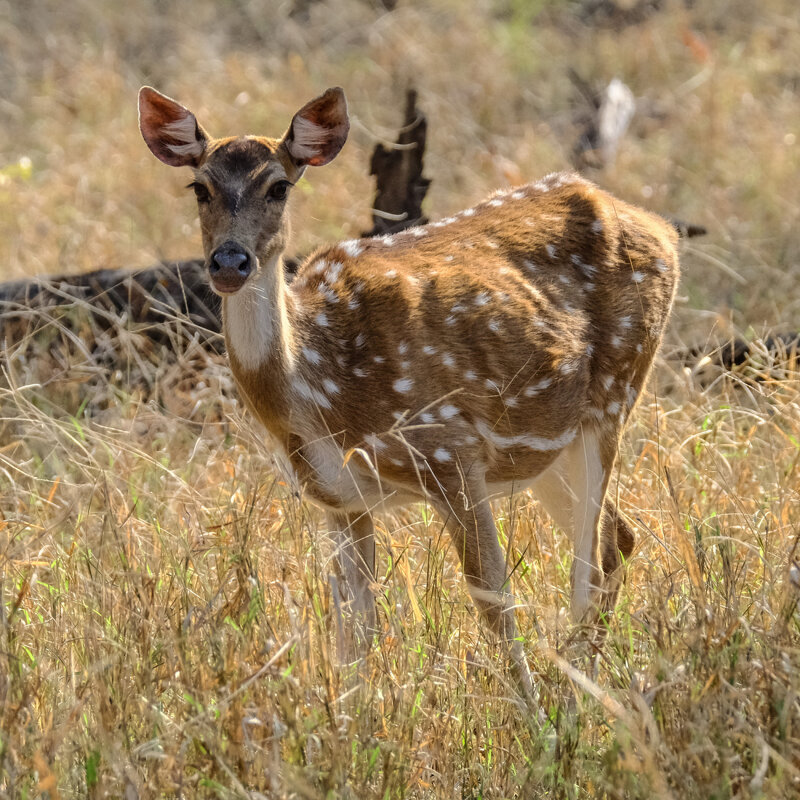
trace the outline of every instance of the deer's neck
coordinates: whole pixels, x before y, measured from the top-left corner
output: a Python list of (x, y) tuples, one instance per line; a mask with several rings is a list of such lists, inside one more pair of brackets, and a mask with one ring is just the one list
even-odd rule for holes
[(294, 354), (291, 299), (286, 292), (282, 259), (278, 256), (262, 266), (258, 274), (237, 293), (223, 299), (223, 328), (233, 373), (244, 402), (283, 448), (288, 448), (289, 399), (288, 390), (295, 359)]
[(260, 372), (266, 368), (270, 369), (272, 379), (279, 377), (273, 373), (277, 369), (284, 372), (292, 367), (292, 332), (287, 309), (287, 299), (282, 258), (278, 255), (262, 266), (258, 273), (238, 293), (224, 298), (222, 306), (223, 326), (227, 348), (237, 366), (247, 372)]

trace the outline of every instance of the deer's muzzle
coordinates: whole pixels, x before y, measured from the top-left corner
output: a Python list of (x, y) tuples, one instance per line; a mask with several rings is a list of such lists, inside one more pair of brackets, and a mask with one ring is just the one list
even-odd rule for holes
[(239, 244), (229, 241), (220, 246), (212, 253), (208, 266), (212, 287), (221, 294), (231, 294), (241, 289), (251, 273), (253, 260), (246, 250)]

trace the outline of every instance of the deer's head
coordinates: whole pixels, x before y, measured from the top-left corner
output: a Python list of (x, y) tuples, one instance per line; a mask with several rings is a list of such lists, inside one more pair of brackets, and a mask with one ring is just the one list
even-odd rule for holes
[(332, 88), (300, 109), (295, 115), (286, 133), (278, 139), (255, 136), (244, 136), (215, 139), (211, 138), (188, 109), (150, 87), (143, 87), (139, 93), (140, 130), (146, 143), (155, 156), (170, 166), (187, 166), (193, 169), (194, 177), (190, 185), (197, 198), (205, 256), (212, 287), (219, 295), (236, 293), (254, 275), (276, 263), (277, 257), (286, 247), (289, 230), (286, 203), (291, 189), (301, 177), (306, 167), (325, 165), (336, 156), (345, 142), (349, 129), (346, 100), (341, 88)]

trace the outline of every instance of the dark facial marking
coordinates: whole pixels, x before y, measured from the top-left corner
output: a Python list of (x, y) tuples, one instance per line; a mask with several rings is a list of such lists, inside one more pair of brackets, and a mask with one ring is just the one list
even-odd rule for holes
[[(249, 186), (251, 174), (274, 156), (274, 150), (261, 141), (240, 137), (227, 142), (214, 150), (209, 160), (207, 172), (209, 178), (217, 189), (226, 207), (231, 213), (236, 214), (242, 199), (239, 194), (226, 191), (226, 187), (232, 183), (242, 186)], [(262, 182), (257, 180), (256, 186)]]

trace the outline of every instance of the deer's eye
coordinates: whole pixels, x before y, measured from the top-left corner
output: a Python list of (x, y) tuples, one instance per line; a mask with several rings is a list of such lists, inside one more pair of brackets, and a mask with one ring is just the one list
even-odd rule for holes
[(211, 198), (210, 194), (206, 186), (199, 182), (195, 181), (190, 183), (187, 188), (192, 188), (199, 203), (208, 203)]
[(286, 199), (288, 190), (292, 184), (288, 181), (281, 180), (272, 185), (267, 192), (267, 199), (270, 201), (282, 201)]

